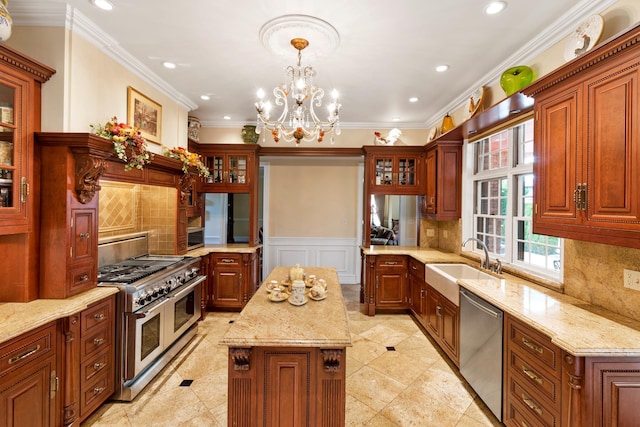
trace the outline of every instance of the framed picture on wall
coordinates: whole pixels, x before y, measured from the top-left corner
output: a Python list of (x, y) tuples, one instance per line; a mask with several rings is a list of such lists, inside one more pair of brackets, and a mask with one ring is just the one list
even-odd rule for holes
[(139, 129), (142, 135), (147, 141), (161, 145), (162, 110), (162, 106), (130, 86), (129, 85), (127, 95), (127, 123)]

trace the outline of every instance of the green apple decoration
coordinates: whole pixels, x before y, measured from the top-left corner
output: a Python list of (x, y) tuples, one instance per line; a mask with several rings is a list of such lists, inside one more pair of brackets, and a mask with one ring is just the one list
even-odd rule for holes
[(500, 84), (507, 96), (510, 96), (528, 85), (532, 82), (534, 77), (532, 69), (530, 67), (523, 65), (508, 68), (502, 75), (500, 80)]

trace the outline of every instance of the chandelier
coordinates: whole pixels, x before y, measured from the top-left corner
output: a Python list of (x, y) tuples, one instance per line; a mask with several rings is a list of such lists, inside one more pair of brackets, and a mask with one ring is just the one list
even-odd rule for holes
[[(328, 110), (326, 120), (321, 120), (315, 110), (323, 105), (324, 90), (313, 84), (313, 78), (317, 72), (309, 65), (302, 67), (301, 62), (301, 51), (308, 46), (309, 42), (303, 38), (295, 38), (291, 40), (291, 45), (298, 50), (298, 65), (286, 67), (287, 83), (282, 83), (273, 89), (273, 94), (275, 98), (274, 105), (283, 108), (277, 119), (271, 120), (272, 103), (268, 100), (264, 101), (265, 92), (260, 88), (257, 94), (258, 100), (255, 104), (257, 112), (257, 120), (256, 133), (260, 134), (265, 129), (270, 130), (276, 144), (281, 138), (288, 142), (296, 141), (296, 145), (299, 145), (301, 140), (307, 141), (316, 140), (321, 143), (326, 135), (331, 135), (331, 143), (333, 143), (333, 134), (340, 135), (339, 120), (339, 114), (341, 105), (338, 101), (338, 92), (334, 89), (331, 94), (332, 102), (327, 106)], [(304, 103), (308, 100), (308, 109)], [(287, 98), (291, 95), (291, 101)]]

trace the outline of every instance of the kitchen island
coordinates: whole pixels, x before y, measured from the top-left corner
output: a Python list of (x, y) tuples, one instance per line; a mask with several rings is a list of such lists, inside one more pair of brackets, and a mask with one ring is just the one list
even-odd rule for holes
[(327, 297), (321, 301), (309, 300), (303, 306), (293, 306), (286, 301), (274, 302), (269, 300), (265, 284), (273, 280), (281, 282), (287, 278), (289, 267), (276, 267), (269, 275), (219, 342), (229, 347), (228, 392), (228, 426), (264, 426), (339, 426), (345, 423), (345, 377), (346, 347), (352, 345), (346, 310), (337, 274), (334, 268), (304, 267), (307, 276), (312, 275), (327, 281)]

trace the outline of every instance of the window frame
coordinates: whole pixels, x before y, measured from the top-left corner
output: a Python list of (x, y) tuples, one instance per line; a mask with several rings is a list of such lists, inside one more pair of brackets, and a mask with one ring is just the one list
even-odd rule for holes
[[(538, 268), (533, 263), (517, 260), (517, 232), (516, 221), (523, 219), (517, 213), (519, 186), (519, 178), (528, 174), (533, 175), (533, 162), (525, 163), (521, 160), (526, 155), (521, 151), (524, 144), (517, 144), (511, 132), (508, 137), (507, 167), (476, 172), (476, 157), (479, 152), (478, 143), (498, 133), (503, 132), (533, 120), (533, 114), (527, 114), (507, 124), (493, 128), (472, 140), (465, 140), (463, 150), (462, 194), (467, 196), (462, 199), (462, 234), (464, 238), (471, 237), (477, 237), (476, 229), (478, 216), (476, 214), (478, 183), (483, 181), (507, 178), (507, 207), (504, 225), (505, 229), (505, 255), (489, 251), (490, 256), (494, 261), (498, 257), (504, 266), (510, 266), (517, 270), (552, 281), (561, 282), (563, 277), (563, 239), (559, 240), (559, 269)], [(476, 244), (468, 244), (461, 248), (462, 253), (474, 253), (484, 259), (484, 251), (478, 248)], [(532, 227), (533, 221), (531, 217), (530, 222)], [(513, 149), (516, 144), (518, 149)]]

